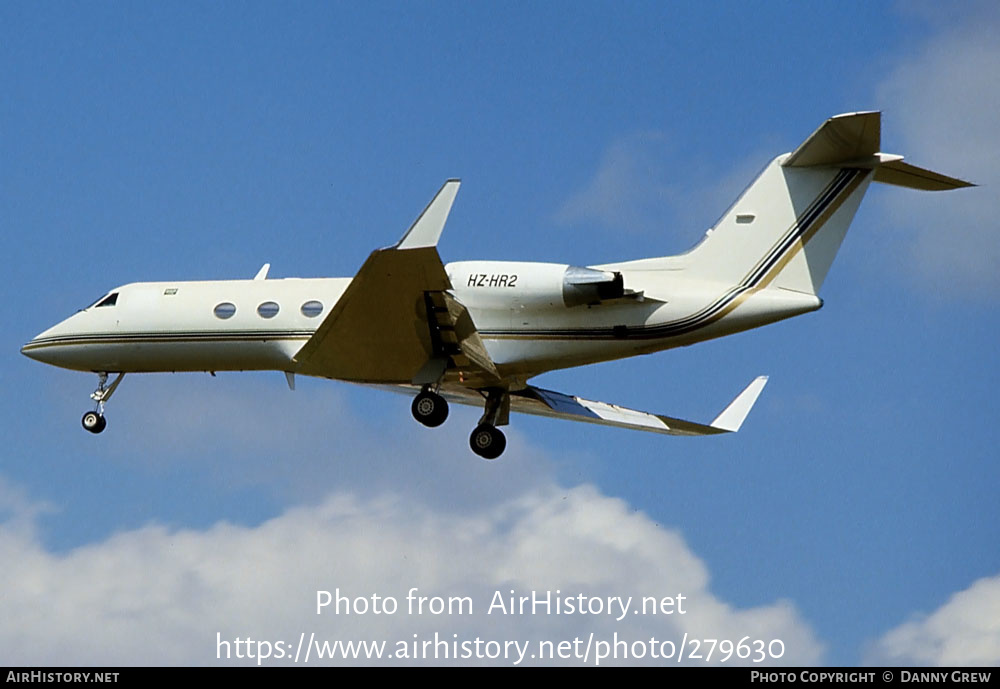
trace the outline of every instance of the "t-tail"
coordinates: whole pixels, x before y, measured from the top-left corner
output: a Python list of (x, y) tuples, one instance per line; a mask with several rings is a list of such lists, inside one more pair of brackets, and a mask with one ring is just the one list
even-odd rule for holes
[(929, 191), (948, 190), (975, 185), (902, 162), (903, 157), (880, 152), (880, 112), (861, 112), (838, 115), (827, 120), (793, 152), (775, 158), (687, 256), (685, 271), (689, 276), (717, 283), (724, 283), (746, 293), (771, 288), (817, 295), (850, 224), (871, 181)]

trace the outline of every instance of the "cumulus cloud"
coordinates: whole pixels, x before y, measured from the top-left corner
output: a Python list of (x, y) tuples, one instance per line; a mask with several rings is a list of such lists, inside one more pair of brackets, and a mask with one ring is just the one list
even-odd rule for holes
[(955, 594), (935, 612), (909, 621), (891, 630), (878, 640), (871, 651), (869, 661), (874, 664), (940, 666), (1000, 666), (1000, 575), (976, 581), (968, 588)]
[[(823, 647), (789, 601), (737, 610), (710, 591), (708, 571), (677, 532), (657, 526), (646, 516), (586, 485), (568, 489), (551, 485), (475, 511), (453, 512), (393, 494), (364, 498), (336, 492), (316, 504), (294, 507), (255, 528), (220, 522), (208, 528), (173, 530), (155, 525), (124, 532), (60, 555), (46, 550), (30, 532), (0, 523), (0, 615), (0, 643), (7, 659), (20, 664), (216, 664), (217, 634), (233, 643), (237, 638), (297, 643), (302, 633), (324, 640), (386, 640), (390, 651), (399, 643), (432, 639), (506, 641), (554, 641), (594, 635), (597, 640), (680, 640), (686, 632), (691, 638), (782, 639), (785, 652), (780, 664), (820, 663)], [(621, 622), (608, 615), (487, 615), (495, 592), (523, 594), (559, 589), (563, 595), (612, 596), (686, 596), (685, 615), (626, 615)], [(315, 613), (317, 590), (338, 590), (347, 597), (393, 596), (401, 606), (395, 615)], [(407, 615), (406, 596), (412, 586), (427, 596), (467, 596), (472, 602), (472, 615)], [(22, 505), (21, 518), (35, 507)]]
[(0, 476), (0, 521), (7, 532), (17, 534), (23, 538), (33, 538), (37, 532), (37, 518), (57, 510), (50, 502), (32, 500), (23, 488)]
[(916, 164), (976, 182), (981, 188), (934, 194), (897, 190), (884, 196), (885, 222), (898, 230), (894, 238), (903, 245), (909, 274), (917, 283), (949, 296), (974, 294), (994, 299), (1000, 294), (1000, 234), (997, 230), (997, 218), (1000, 214), (1000, 162), (996, 114), (1000, 109), (1000, 43), (995, 39), (1000, 29), (1000, 6), (993, 2), (962, 6), (972, 10), (956, 20), (951, 7), (929, 11), (926, 20), (945, 28), (901, 57), (897, 65), (879, 85), (878, 98), (885, 113), (883, 147), (905, 155)]

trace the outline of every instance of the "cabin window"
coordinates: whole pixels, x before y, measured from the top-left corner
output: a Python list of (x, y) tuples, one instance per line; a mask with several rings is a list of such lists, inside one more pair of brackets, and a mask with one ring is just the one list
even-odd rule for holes
[(267, 319), (275, 317), (278, 313), (280, 308), (278, 304), (272, 301), (268, 301), (260, 304), (257, 308), (257, 312), (260, 317)]
[(96, 304), (96, 308), (116, 305), (118, 293), (112, 293), (102, 300)]
[(228, 302), (224, 302), (217, 305), (214, 309), (214, 315), (218, 318), (223, 319), (227, 319), (233, 316), (236, 312), (236, 306), (232, 303)]
[(305, 317), (313, 318), (321, 314), (324, 308), (322, 303), (316, 300), (310, 300), (301, 305), (301, 312)]

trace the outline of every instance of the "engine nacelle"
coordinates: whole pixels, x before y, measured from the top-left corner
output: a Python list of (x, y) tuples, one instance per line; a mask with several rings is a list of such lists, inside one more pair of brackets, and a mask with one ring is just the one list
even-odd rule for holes
[(562, 264), (488, 261), (467, 261), (447, 264), (446, 269), (455, 292), (463, 302), (484, 307), (505, 308), (516, 302), (527, 308), (575, 307), (628, 296), (620, 273)]

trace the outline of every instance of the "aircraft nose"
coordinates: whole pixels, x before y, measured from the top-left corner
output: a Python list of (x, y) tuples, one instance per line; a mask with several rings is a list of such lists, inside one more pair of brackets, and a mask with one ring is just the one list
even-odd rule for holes
[(25, 344), (20, 348), (20, 352), (25, 356), (34, 360), (44, 363), (52, 363), (46, 355), (45, 350), (40, 341), (44, 333), (41, 333)]
[(34, 340), (27, 343), (20, 348), (21, 354), (33, 359), (37, 360), (37, 356), (33, 353), (31, 349), (31, 345)]
[(67, 369), (84, 371), (105, 370), (114, 370), (115, 361), (101, 345), (94, 346), (94, 335), (100, 328), (95, 328), (86, 312), (81, 311), (43, 331), (21, 347), (21, 353), (30, 358), (43, 363)]
[(51, 365), (59, 365), (61, 347), (57, 337), (65, 334), (62, 327), (65, 321), (43, 331), (22, 346), (20, 350), (23, 355), (34, 360)]

